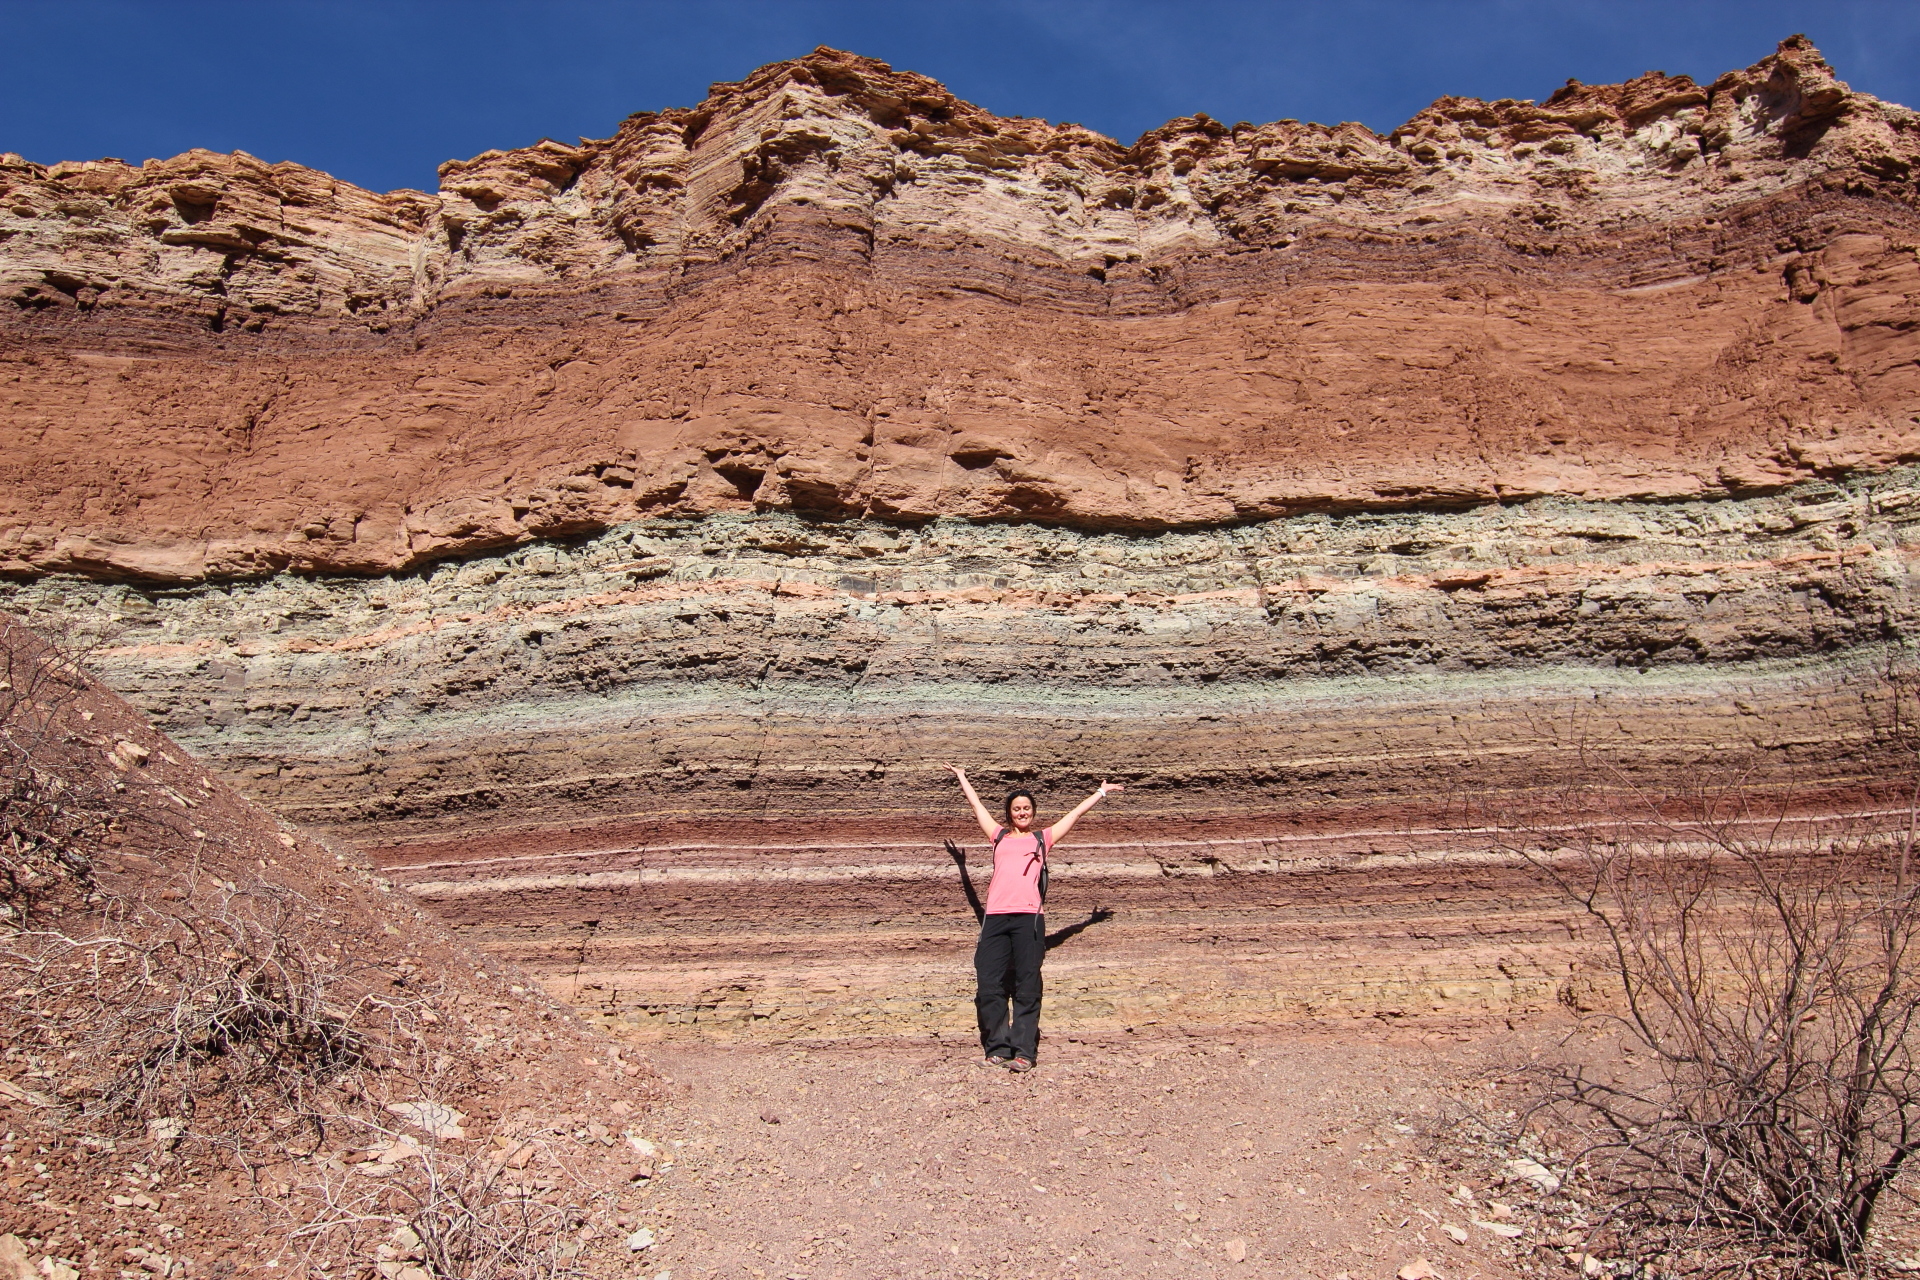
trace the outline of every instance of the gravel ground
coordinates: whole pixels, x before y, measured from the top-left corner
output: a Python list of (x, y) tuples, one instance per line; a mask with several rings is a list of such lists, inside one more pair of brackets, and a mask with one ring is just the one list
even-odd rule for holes
[[(1291, 1038), (1047, 1044), (1040, 1068), (1023, 1077), (984, 1064), (962, 1046), (894, 1043), (864, 1048), (686, 1047), (652, 1052), (674, 1083), (673, 1098), (654, 1119), (678, 1146), (675, 1167), (656, 1180), (646, 1208), (661, 1238), (647, 1262), (678, 1277), (968, 1277), (994, 1275), (1387, 1277), (1420, 1257), (1448, 1280), (1514, 1275), (1509, 1243), (1471, 1225), (1474, 1214), (1451, 1196), (1458, 1180), (1436, 1169), (1424, 1136), (1441, 1110), (1440, 1082), (1502, 1050), (1493, 1039), (1387, 1037), (1366, 1043), (1307, 1034)], [(1448, 1238), (1447, 1224), (1467, 1232), (1466, 1245)]]

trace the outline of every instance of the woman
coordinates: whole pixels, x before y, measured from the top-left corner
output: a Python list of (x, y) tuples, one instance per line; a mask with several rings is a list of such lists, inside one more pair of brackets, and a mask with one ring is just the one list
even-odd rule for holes
[(975, 957), (977, 1018), (986, 1062), (1021, 1072), (1032, 1070), (1037, 1060), (1038, 1028), (1042, 994), (1041, 966), (1046, 948), (1043, 907), (1045, 866), (1048, 853), (1101, 798), (1124, 787), (1106, 782), (1051, 828), (1034, 832), (1035, 806), (1031, 792), (1016, 789), (1005, 798), (1005, 823), (997, 823), (959, 767), (949, 764), (993, 850), (993, 868)]

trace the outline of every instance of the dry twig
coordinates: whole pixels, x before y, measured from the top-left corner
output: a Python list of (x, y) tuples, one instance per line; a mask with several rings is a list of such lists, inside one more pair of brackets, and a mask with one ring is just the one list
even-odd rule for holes
[[(1576, 907), (1603, 946), (1608, 987), (1591, 1013), (1617, 1024), (1648, 1058), (1645, 1070), (1623, 1076), (1576, 1062), (1553, 1068), (1548, 1089), (1552, 1109), (1586, 1127), (1596, 1168), (1609, 1172), (1614, 1199), (1635, 1218), (1642, 1237), (1714, 1230), (1772, 1246), (1791, 1245), (1825, 1264), (1860, 1265), (1875, 1209), (1920, 1141), (1920, 1068), (1909, 1040), (1920, 1017), (1920, 886), (1913, 873), (1916, 821), (1897, 831), (1854, 831), (1839, 823), (1798, 825), (1755, 813), (1734, 790), (1686, 798), (1638, 796), (1638, 811), (1627, 814), (1591, 791), (1556, 798), (1553, 823), (1503, 818), (1507, 846), (1530, 860)], [(1569, 829), (1566, 814), (1596, 815)]]

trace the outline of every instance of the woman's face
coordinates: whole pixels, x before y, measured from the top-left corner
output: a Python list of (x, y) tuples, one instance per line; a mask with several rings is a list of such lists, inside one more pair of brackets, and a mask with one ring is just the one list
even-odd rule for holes
[(1034, 803), (1024, 795), (1013, 799), (1009, 807), (1009, 815), (1015, 828), (1023, 832), (1031, 829), (1034, 818)]

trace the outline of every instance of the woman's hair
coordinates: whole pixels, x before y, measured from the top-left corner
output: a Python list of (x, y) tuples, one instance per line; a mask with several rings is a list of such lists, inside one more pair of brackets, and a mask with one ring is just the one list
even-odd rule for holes
[(1008, 793), (1003, 804), (1003, 814), (1007, 825), (1012, 826), (1011, 805), (1015, 799), (1024, 797), (1037, 808), (1037, 802), (1031, 792), (1024, 789), (1018, 789)]

